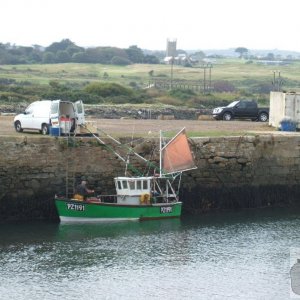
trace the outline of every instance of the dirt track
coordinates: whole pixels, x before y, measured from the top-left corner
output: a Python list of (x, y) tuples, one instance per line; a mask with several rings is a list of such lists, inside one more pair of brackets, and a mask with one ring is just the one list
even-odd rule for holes
[[(86, 119), (109, 134), (118, 136), (129, 135), (143, 135), (157, 136), (158, 130), (169, 131), (177, 131), (185, 127), (188, 133), (197, 133), (201, 136), (206, 135), (212, 135), (216, 132), (224, 133), (226, 135), (235, 135), (245, 134), (248, 132), (275, 132), (274, 128), (268, 126), (268, 123), (245, 121), (226, 121), (204, 120), (147, 120), (125, 119), (91, 119)], [(0, 116), (0, 135), (21, 135), (16, 132), (13, 126), (13, 116)], [(25, 132), (21, 134), (32, 135), (34, 133)]]

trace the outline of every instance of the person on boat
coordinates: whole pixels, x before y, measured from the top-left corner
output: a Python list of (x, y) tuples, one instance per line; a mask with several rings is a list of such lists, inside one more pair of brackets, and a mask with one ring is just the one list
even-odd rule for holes
[(78, 185), (76, 189), (76, 194), (77, 194), (83, 197), (83, 200), (87, 200), (86, 199), (89, 194), (93, 194), (95, 191), (91, 189), (90, 190), (87, 186), (87, 182), (86, 180), (82, 180), (81, 182), (82, 183)]

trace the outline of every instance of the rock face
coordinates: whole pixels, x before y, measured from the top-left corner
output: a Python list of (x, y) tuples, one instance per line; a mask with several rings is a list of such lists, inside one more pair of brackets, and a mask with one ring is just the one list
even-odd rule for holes
[[(286, 205), (299, 202), (300, 197), (300, 137), (296, 135), (280, 136), (265, 135), (265, 136), (230, 137), (222, 138), (197, 138), (189, 140), (194, 153), (198, 169), (184, 173), (182, 180), (182, 187), (181, 198), (183, 202), (184, 212), (193, 213), (205, 212), (210, 210), (244, 208), (268, 206), (281, 204)], [(72, 187), (84, 177), (97, 192), (114, 192), (113, 177), (124, 174), (124, 165), (118, 158), (91, 138), (79, 138), (74, 139), (36, 136), (30, 137), (6, 137), (2, 136), (0, 146), (0, 178), (1, 182), (0, 199), (1, 208), (0, 213), (1, 221), (37, 219), (57, 219), (53, 198), (56, 193), (72, 192)], [(157, 155), (151, 157), (157, 147), (158, 140), (143, 140), (139, 139), (138, 144), (134, 145), (140, 154), (154, 161), (158, 159)], [(136, 167), (142, 167), (138, 161), (132, 161)]]

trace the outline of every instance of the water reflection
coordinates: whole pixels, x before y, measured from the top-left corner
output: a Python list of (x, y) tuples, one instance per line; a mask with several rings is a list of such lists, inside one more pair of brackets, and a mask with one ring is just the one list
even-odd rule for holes
[(300, 210), (294, 209), (272, 209), (214, 214), (177, 219), (143, 222), (130, 222), (98, 224), (67, 224), (35, 223), (0, 225), (0, 260), (2, 264), (0, 271), (1, 282), (0, 287), (1, 299), (119, 299), (158, 299), (162, 298), (169, 299), (281, 299), (289, 297), (289, 247), (300, 247)]
[(58, 232), (58, 238), (63, 240), (86, 239), (91, 239), (99, 237), (105, 238), (116, 238), (120, 236), (140, 235), (155, 234), (161, 234), (165, 232), (177, 231), (180, 227), (181, 223), (181, 219), (169, 219), (165, 220), (160, 220), (140, 222), (118, 222), (104, 223), (82, 224), (60, 224)]

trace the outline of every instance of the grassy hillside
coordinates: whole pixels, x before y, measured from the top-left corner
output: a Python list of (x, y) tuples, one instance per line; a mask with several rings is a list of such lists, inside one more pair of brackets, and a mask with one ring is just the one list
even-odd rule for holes
[[(171, 76), (171, 65), (152, 65), (138, 64), (123, 66), (92, 64), (64, 64), (4, 65), (0, 66), (0, 102), (11, 101), (29, 101), (45, 97), (56, 96), (60, 98), (66, 97), (73, 98), (79, 97), (88, 102), (92, 102), (92, 97), (87, 97), (84, 93), (80, 93), (87, 84), (94, 82), (114, 82), (132, 88), (139, 93), (135, 97), (141, 97), (141, 93), (146, 94), (145, 101), (177, 105), (185, 105), (195, 107), (207, 106), (210, 100), (213, 107), (218, 100), (227, 102), (241, 97), (254, 98), (262, 103), (267, 103), (269, 95), (269, 90), (273, 88), (272, 83), (274, 71), (280, 71), (283, 82), (282, 89), (289, 90), (296, 90), (300, 85), (300, 62), (294, 61), (290, 64), (282, 66), (264, 65), (239, 59), (220, 59), (215, 62), (211, 70), (212, 85), (222, 82), (233, 87), (230, 92), (213, 92), (209, 95), (205, 95), (200, 91), (188, 94), (182, 93), (171, 93), (167, 90), (143, 90), (147, 85), (155, 80), (163, 80), (169, 83)], [(203, 86), (204, 70), (200, 67), (189, 68), (175, 65), (173, 69), (173, 81), (199, 81), (199, 86)], [(107, 103), (113, 101), (108, 98), (100, 101)], [(209, 75), (208, 69), (206, 69), (206, 81)], [(65, 94), (58, 94), (63, 90)], [(123, 98), (123, 102), (128, 101)]]

